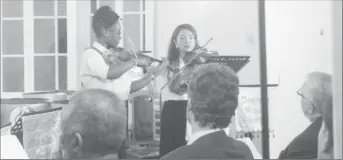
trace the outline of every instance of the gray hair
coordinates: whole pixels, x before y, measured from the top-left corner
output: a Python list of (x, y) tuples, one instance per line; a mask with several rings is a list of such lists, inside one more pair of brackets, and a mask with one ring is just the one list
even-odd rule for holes
[(329, 74), (322, 72), (312, 72), (307, 75), (307, 82), (311, 84), (309, 91), (310, 92), (312, 96), (312, 100), (317, 110), (321, 113), (323, 113), (323, 109), (327, 102), (328, 104), (332, 99), (332, 76)]
[(233, 116), (238, 104), (239, 84), (239, 80), (235, 72), (230, 68), (226, 66), (218, 64), (209, 63), (209, 64), (200, 65), (191, 75), (191, 77), (188, 89), (189, 99), (189, 103), (188, 110), (194, 114), (194, 118), (197, 123), (202, 127), (211, 127), (212, 129), (221, 128), (226, 128), (229, 124), (232, 116)]
[(108, 91), (97, 89), (89, 89), (87, 90), (79, 91), (71, 98), (69, 104), (61, 110), (61, 143), (66, 143), (73, 134), (77, 132), (81, 134), (83, 139), (83, 147), (82, 145), (83, 152), (92, 153), (97, 153), (105, 151), (115, 151), (119, 149), (126, 136), (125, 135), (126, 124), (125, 109), (120, 100), (116, 95)]

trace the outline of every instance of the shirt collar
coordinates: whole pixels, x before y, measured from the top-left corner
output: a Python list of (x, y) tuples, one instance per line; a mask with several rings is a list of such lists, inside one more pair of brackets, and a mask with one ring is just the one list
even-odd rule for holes
[(222, 130), (220, 129), (210, 129), (212, 130), (208, 130), (198, 131), (194, 133), (189, 137), (189, 142), (188, 140), (187, 145), (190, 145), (194, 143), (195, 141), (204, 136), (212, 133), (218, 131)]
[(102, 53), (103, 53), (109, 50), (106, 48), (106, 47), (99, 43), (95, 41), (93, 44), (93, 47), (97, 49)]

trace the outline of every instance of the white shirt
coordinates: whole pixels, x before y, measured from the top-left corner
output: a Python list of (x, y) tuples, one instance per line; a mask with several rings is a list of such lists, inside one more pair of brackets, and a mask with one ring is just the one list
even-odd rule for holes
[[(87, 49), (83, 54), (81, 59), (80, 74), (80, 78), (83, 88), (99, 88), (108, 90), (115, 93), (119, 98), (123, 100), (127, 100), (129, 96), (131, 87), (131, 83), (135, 80), (128, 72), (124, 73), (121, 77), (111, 80), (107, 79), (107, 74), (109, 70), (109, 66), (106, 63), (102, 55), (99, 54), (97, 50), (91, 49)], [(97, 42), (93, 42), (93, 47), (99, 50), (103, 54), (110, 51), (107, 48)]]
[[(249, 138), (239, 138), (235, 140), (238, 140), (244, 143), (248, 146), (251, 151), (253, 155), (254, 159), (262, 159), (262, 157), (258, 151), (256, 147), (253, 143)], [(194, 143), (195, 141), (204, 136), (215, 132), (221, 130), (219, 129), (214, 129), (212, 130), (207, 130), (199, 131), (191, 135), (191, 136), (188, 142), (187, 141), (187, 145), (190, 145)], [(228, 136), (229, 133), (229, 127), (225, 129), (224, 130)]]
[(193, 143), (200, 138), (211, 133), (221, 130), (219, 129), (210, 129), (212, 130), (208, 130), (198, 131), (196, 132), (191, 135), (190, 135), (189, 139), (187, 143), (187, 145), (189, 145)]
[[(188, 139), (187, 145), (189, 145), (193, 143), (195, 141), (199, 139), (199, 138), (211, 133), (222, 130), (225, 130), (223, 131), (227, 134), (225, 135), (229, 135), (229, 125), (227, 128), (223, 129), (218, 129), (206, 130), (200, 131), (193, 133), (194, 134), (188, 132), (188, 137), (186, 136)], [(191, 130), (191, 126), (190, 125), (187, 121), (187, 125), (188, 125), (190, 126), (186, 126)]]
[(30, 159), (27, 154), (26, 152), (20, 143), (16, 136), (12, 135), (4, 135), (6, 136), (1, 136), (1, 153), (0, 158), (3, 159)]

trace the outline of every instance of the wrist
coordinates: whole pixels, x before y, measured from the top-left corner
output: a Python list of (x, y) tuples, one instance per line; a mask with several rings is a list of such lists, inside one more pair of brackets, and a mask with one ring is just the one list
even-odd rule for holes
[(133, 67), (137, 66), (138, 63), (136, 59), (133, 59), (130, 61), (132, 66)]

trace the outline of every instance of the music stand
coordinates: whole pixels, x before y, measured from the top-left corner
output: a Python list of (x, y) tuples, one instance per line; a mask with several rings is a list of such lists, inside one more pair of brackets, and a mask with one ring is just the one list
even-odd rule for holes
[(226, 65), (233, 69), (236, 73), (242, 69), (249, 61), (250, 63), (250, 56), (212, 56), (205, 62), (208, 63), (217, 63)]
[[(249, 62), (250, 62), (250, 56), (210, 56), (205, 63), (214, 63), (226, 65), (230, 67), (232, 69), (237, 73), (239, 71)], [(179, 86), (182, 88), (187, 88), (188, 86), (188, 82), (186, 82), (182, 84)]]

